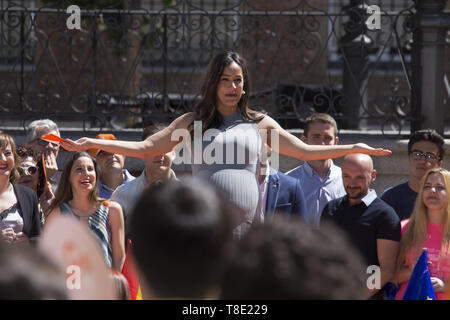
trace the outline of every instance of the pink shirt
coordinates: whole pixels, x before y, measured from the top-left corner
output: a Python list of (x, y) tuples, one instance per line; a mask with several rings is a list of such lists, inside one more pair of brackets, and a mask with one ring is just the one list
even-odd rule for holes
[[(436, 277), (444, 281), (450, 278), (450, 256), (441, 257), (441, 249), (444, 225), (440, 224), (435, 224), (428, 222), (427, 227), (427, 240), (423, 248), (427, 248), (427, 260), (429, 264), (428, 267), (431, 277)], [(396, 295), (396, 300), (401, 300), (406, 290), (408, 282), (404, 282), (401, 286), (400, 289)], [(409, 219), (401, 221), (401, 229), (402, 237), (405, 232), (409, 223)], [(407, 266), (411, 265), (414, 260), (415, 256), (412, 252), (407, 255)], [(445, 293), (439, 292), (435, 293), (437, 301), (445, 299)]]

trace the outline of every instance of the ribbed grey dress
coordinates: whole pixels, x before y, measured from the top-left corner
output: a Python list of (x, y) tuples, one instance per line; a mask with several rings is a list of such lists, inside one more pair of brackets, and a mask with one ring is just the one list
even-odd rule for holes
[(192, 173), (194, 178), (206, 179), (229, 195), (230, 200), (245, 211), (245, 221), (234, 230), (235, 236), (240, 237), (247, 231), (255, 219), (255, 213), (259, 211), (260, 194), (257, 179), (262, 142), (256, 122), (248, 120), (244, 120), (240, 114), (236, 113), (232, 115), (223, 117), (223, 123), (219, 128), (205, 130), (201, 145), (197, 139), (191, 147)]

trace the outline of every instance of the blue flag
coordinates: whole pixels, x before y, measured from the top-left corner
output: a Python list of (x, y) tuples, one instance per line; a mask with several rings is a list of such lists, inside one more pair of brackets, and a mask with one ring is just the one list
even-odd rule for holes
[(427, 254), (424, 249), (415, 267), (411, 276), (404, 295), (402, 300), (436, 300), (430, 277), (429, 271), (427, 265)]

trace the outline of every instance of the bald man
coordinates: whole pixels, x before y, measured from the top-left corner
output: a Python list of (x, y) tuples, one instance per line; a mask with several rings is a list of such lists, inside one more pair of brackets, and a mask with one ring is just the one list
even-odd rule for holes
[[(372, 159), (368, 155), (358, 154), (353, 154), (345, 157), (342, 166), (342, 177), (346, 195), (340, 198), (330, 201), (325, 207), (322, 213), (321, 221), (331, 221), (346, 232), (352, 243), (358, 248), (365, 259), (368, 267), (373, 266), (367, 274), (368, 282), (367, 297), (371, 299), (387, 299), (386, 295), (382, 289), (394, 276), (396, 258), (398, 251), (401, 234), (400, 220), (393, 208), (377, 197), (375, 190), (370, 189), (370, 185), (376, 178), (376, 171), (373, 167)], [(378, 270), (373, 273), (378, 279), (372, 277), (373, 270)]]

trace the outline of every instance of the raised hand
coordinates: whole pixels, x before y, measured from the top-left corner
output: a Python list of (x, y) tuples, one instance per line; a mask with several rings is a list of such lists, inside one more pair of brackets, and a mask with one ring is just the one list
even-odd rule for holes
[(56, 153), (47, 151), (43, 153), (45, 164), (45, 166), (47, 178), (51, 178), (58, 170), (58, 166), (56, 158)]
[(39, 203), (43, 212), (47, 212), (46, 211), (54, 198), (54, 195), (51, 189), (51, 185), (47, 180), (45, 185), (44, 192), (43, 192), (39, 199)]

